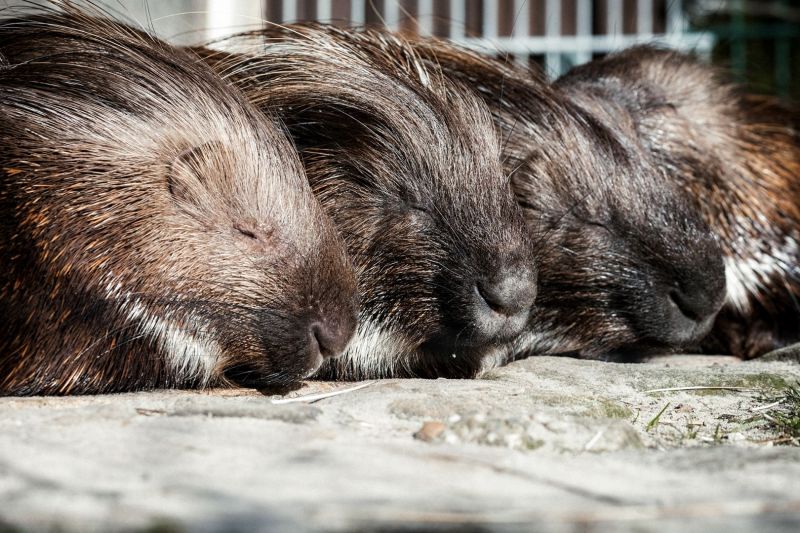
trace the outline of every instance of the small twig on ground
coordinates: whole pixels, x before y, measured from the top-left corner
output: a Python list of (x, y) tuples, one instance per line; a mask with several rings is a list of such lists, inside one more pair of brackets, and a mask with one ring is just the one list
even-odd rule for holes
[(791, 444), (795, 440), (791, 437), (781, 437), (779, 438), (774, 438), (751, 441), (749, 441), (755, 444), (770, 444), (774, 445), (781, 444)]
[(785, 401), (785, 399), (781, 399), (779, 400), (769, 404), (751, 408), (750, 411), (752, 412), (756, 412), (773, 408), (781, 404)]
[(137, 413), (144, 416), (148, 416), (161, 415), (166, 414), (166, 411), (161, 409), (136, 408)]
[(313, 394), (288, 398), (275, 399), (271, 400), (271, 404), (285, 404), (297, 402), (301, 402), (312, 403), (331, 397), (351, 392), (365, 388), (376, 383), (376, 381), (371, 381), (351, 387), (335, 390), (330, 392)]
[(764, 413), (761, 416), (768, 421), (774, 424), (777, 424), (778, 422), (776, 419)]
[(754, 392), (757, 390), (743, 387), (727, 386), (686, 386), (684, 387), (676, 387), (653, 389), (643, 391), (644, 394), (650, 393), (661, 392), (683, 391), (706, 390), (725, 390), (745, 392)]

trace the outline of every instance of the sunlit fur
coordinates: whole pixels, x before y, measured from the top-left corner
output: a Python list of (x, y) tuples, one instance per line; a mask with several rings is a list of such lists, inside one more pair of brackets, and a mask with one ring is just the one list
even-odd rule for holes
[(292, 145), (271, 118), (256, 110), (194, 56), (126, 26), (96, 18), (102, 11), (79, 11), (67, 3), (58, 3), (66, 12), (44, 9), (36, 15), (0, 22), (0, 52), (6, 58), (0, 72), (0, 256), (4, 268), (0, 269), (0, 394), (68, 394), (221, 384), (226, 370), (268, 383), (282, 383), (306, 376), (321, 363), (317, 352), (309, 349), (308, 323), (321, 320), (346, 338), (355, 326), (355, 278), (342, 245), (312, 194)]
[(560, 83), (583, 86), (604, 106), (613, 105), (635, 129), (650, 154), (671, 181), (683, 188), (687, 201), (695, 204), (718, 237), (725, 257), (727, 284), (727, 302), (704, 348), (709, 351), (752, 357), (800, 339), (800, 247), (800, 114), (772, 98), (748, 95), (723, 73), (684, 54), (650, 47), (636, 47), (578, 69)]
[(628, 123), (611, 120), (554, 89), (537, 72), (519, 68), (501, 60), (466, 51), (438, 40), (424, 39), (415, 44), (418, 54), (441, 67), (448, 75), (475, 89), (487, 103), (502, 134), (505, 169), (512, 177), (512, 185), (535, 235), (542, 235), (539, 269), (540, 289), (535, 313), (531, 316), (529, 331), (513, 349), (523, 354), (570, 352), (592, 357), (605, 357), (611, 352), (649, 347), (663, 351), (696, 341), (711, 324), (711, 318), (694, 331), (674, 333), (665, 322), (665, 294), (672, 286), (684, 283), (703, 286), (712, 302), (722, 302), (724, 277), (720, 251), (706, 224), (665, 175), (652, 161)]
[(325, 375), (349, 378), (392, 376), (472, 376), (481, 369), (483, 356), (494, 349), (493, 343), (476, 341), (471, 315), (475, 278), (497, 271), (499, 265), (520, 264), (535, 270), (535, 251), (501, 165), (499, 140), (486, 107), (469, 90), (448, 80), (434, 64), (421, 61), (403, 37), (380, 31), (343, 30), (317, 25), (297, 25), (237, 36), (214, 45), (226, 53), (197, 50), (228, 79), (236, 83), (261, 109), (277, 112), (294, 136), (314, 190), (342, 234), (358, 271), (362, 308), (359, 329), (347, 353), (329, 366)]

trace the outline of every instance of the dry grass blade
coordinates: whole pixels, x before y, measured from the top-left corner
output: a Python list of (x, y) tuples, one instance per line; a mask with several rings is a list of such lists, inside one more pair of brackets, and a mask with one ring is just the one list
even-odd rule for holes
[(785, 399), (781, 399), (774, 402), (770, 403), (769, 404), (751, 408), (750, 411), (753, 412), (763, 411), (771, 409), (780, 405), (784, 403)]
[(597, 443), (603, 435), (607, 428), (604, 428), (599, 431), (588, 441), (584, 447), (584, 451), (590, 451)]
[(314, 402), (331, 397), (356, 391), (372, 385), (377, 381), (372, 381), (364, 383), (355, 386), (324, 393), (312, 394), (290, 398), (272, 399), (271, 404), (285, 404), (299, 402), (313, 403)]
[(650, 420), (646, 426), (646, 431), (649, 432), (653, 429), (658, 426), (661, 417), (666, 410), (669, 406), (671, 402), (667, 402), (654, 418)]
[[(758, 411), (760, 417), (767, 422), (772, 430), (777, 432), (776, 439), (772, 442), (800, 446), (800, 387), (792, 386), (781, 392), (781, 396), (777, 398), (770, 398), (771, 403), (751, 410)], [(769, 410), (769, 415), (764, 411)]]
[(644, 394), (650, 393), (663, 392), (707, 390), (726, 390), (742, 392), (755, 392), (755, 389), (743, 387), (729, 386), (686, 386), (682, 387), (676, 387), (653, 389), (643, 391)]

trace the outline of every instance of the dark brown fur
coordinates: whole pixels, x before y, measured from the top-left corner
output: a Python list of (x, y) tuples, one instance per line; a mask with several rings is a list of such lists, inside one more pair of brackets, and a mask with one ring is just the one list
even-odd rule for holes
[(343, 359), (331, 362), (328, 375), (350, 378), (393, 376), (474, 376), (498, 346), (518, 333), (527, 315), (492, 338), (481, 337), (473, 315), (475, 281), (505, 268), (517, 269), (529, 278), (535, 274), (535, 244), (529, 239), (500, 163), (500, 143), (486, 108), (468, 90), (448, 80), (436, 66), (422, 63), (405, 39), (385, 32), (346, 30), (316, 25), (297, 25), (239, 36), (221, 44), (235, 54), (198, 51), (263, 109), (277, 114), (286, 122), (300, 150), (312, 187), (342, 234), (359, 273), (363, 309), (357, 338)]
[(66, 13), (45, 9), (36, 16), (0, 22), (0, 51), (7, 61), (0, 74), (0, 257), (4, 266), (0, 271), (0, 394), (78, 394), (227, 383), (226, 372), (235, 371), (239, 378), (268, 383), (287, 383), (307, 375), (322, 362), (311, 327), (317, 322), (332, 336), (330, 348), (341, 349), (355, 327), (355, 279), (341, 242), (311, 193), (295, 151), (272, 119), (257, 111), (194, 57), (133, 29), (59, 3)]
[[(535, 235), (545, 231), (540, 254), (540, 292), (527, 334), (516, 347), (526, 353), (576, 353), (593, 358), (632, 348), (670, 349), (691, 344), (707, 332), (723, 298), (724, 280), (720, 251), (707, 225), (655, 164), (636, 135), (632, 123), (608, 121), (601, 115), (574, 102), (550, 86), (539, 74), (435, 40), (419, 40), (415, 50), (429, 62), (439, 65), (448, 75), (475, 89), (486, 101), (503, 136), (505, 168)], [(691, 291), (708, 309), (708, 315), (696, 323), (676, 314), (669, 292), (673, 290)]]
[(600, 107), (614, 106), (618, 120), (632, 123), (646, 148), (668, 177), (684, 190), (688, 201), (696, 206), (718, 237), (724, 253), (728, 280), (728, 299), (704, 348), (708, 351), (730, 353), (743, 357), (754, 357), (800, 339), (800, 194), (800, 121), (797, 113), (771, 98), (748, 95), (722, 73), (686, 55), (650, 47), (637, 47), (576, 69), (558, 83), (578, 98), (593, 101)]

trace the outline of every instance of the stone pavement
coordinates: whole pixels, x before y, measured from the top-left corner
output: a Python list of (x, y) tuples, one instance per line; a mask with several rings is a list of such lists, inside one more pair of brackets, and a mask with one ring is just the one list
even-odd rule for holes
[[(741, 363), (725, 357), (675, 356), (641, 364), (620, 364), (545, 357), (531, 358), (490, 372), (478, 380), (387, 380), (314, 402), (272, 403), (277, 399), (249, 390), (162, 392), (67, 398), (0, 399), (0, 530), (91, 531), (353, 531), (710, 531), (800, 531), (800, 449), (780, 421), (792, 415), (786, 390), (800, 379), (800, 365), (790, 360)], [(355, 384), (312, 382), (285, 397), (295, 398), (349, 388)]]

